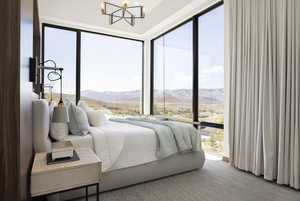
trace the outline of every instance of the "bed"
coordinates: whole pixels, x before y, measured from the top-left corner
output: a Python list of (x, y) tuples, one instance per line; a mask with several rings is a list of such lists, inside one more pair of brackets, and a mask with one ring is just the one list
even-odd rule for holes
[[(70, 140), (75, 147), (87, 147), (93, 150), (103, 162), (103, 175), (100, 184), (100, 190), (101, 192), (115, 189), (168, 176), (196, 169), (202, 168), (205, 160), (204, 151), (200, 148), (195, 151), (190, 151), (173, 154), (163, 159), (158, 158), (156, 149), (158, 141), (155, 132), (151, 129), (134, 125), (112, 121), (108, 121), (103, 127), (90, 127), (90, 134), (85, 136), (79, 136), (69, 135), (66, 140)], [(38, 100), (33, 103), (33, 121), (34, 147), (36, 152), (47, 152), (51, 151), (51, 142), (48, 135), (49, 131), (49, 110), (47, 102), (43, 100)], [(78, 190), (76, 191), (68, 192), (61, 195), (61, 200), (69, 199), (83, 195), (82, 191)], [(198, 141), (200, 144), (200, 137)]]

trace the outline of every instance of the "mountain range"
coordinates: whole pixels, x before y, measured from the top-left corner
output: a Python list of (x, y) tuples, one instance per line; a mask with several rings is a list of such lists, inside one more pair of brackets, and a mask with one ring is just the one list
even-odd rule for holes
[[(141, 95), (141, 90), (135, 90), (131, 91), (117, 92), (109, 91), (101, 92), (90, 90), (81, 91), (81, 96), (84, 97), (95, 100), (100, 101), (111, 103), (127, 103), (127, 104), (139, 102)], [(156, 101), (163, 102), (165, 93), (165, 99), (167, 103), (190, 102), (192, 99), (192, 89), (175, 89), (173, 90), (167, 90), (164, 92), (161, 90), (154, 90), (154, 97)], [(199, 101), (204, 104), (209, 103), (223, 103), (224, 99), (224, 89), (204, 89), (200, 88), (199, 91)]]

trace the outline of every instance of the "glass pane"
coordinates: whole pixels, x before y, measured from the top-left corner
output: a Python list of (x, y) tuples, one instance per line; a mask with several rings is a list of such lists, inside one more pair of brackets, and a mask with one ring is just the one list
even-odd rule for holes
[[(63, 74), (63, 98), (66, 99), (66, 98), (75, 101), (76, 99), (76, 32), (60, 29), (48, 27), (45, 27), (45, 36), (44, 34), (45, 39), (44, 52), (45, 61), (50, 59), (55, 61), (58, 67), (64, 67)], [(51, 85), (52, 87), (52, 95), (53, 101), (57, 102), (59, 101), (60, 85), (60, 81), (56, 81), (52, 82), (47, 79), (47, 75), (49, 71), (45, 70), (44, 85), (45, 83), (45, 98), (51, 100)], [(45, 64), (45, 66), (54, 66), (51, 62)]]
[[(224, 124), (224, 9), (222, 5), (199, 17), (199, 120), (202, 121)], [(202, 131), (204, 146), (205, 147), (217, 152), (223, 152), (223, 129), (207, 128), (202, 128), (201, 131)]]
[(223, 141), (224, 141), (223, 137), (224, 133), (223, 129), (219, 129), (210, 127), (201, 127), (200, 130), (202, 143), (202, 147), (205, 151), (207, 158), (212, 159), (222, 159), (223, 153)]
[(192, 22), (190, 22), (159, 38), (154, 41), (154, 107), (154, 114), (192, 119), (192, 92), (193, 59), (192, 29)]
[(102, 35), (83, 32), (81, 42), (81, 98), (85, 100), (89, 106), (98, 109), (103, 109), (107, 114), (122, 115), (136, 115), (141, 112), (142, 104), (141, 105), (142, 87), (143, 47), (142, 42), (124, 39)]

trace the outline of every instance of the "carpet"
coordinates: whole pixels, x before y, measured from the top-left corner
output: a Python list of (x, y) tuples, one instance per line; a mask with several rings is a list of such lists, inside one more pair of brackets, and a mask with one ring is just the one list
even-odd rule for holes
[[(285, 186), (281, 186), (250, 174), (233, 168), (228, 164), (222, 161), (207, 160), (203, 168), (203, 169), (161, 179), (121, 189), (100, 194), (100, 200), (103, 201), (300, 201), (300, 191), (297, 191)], [(96, 200), (92, 196), (89, 200)]]

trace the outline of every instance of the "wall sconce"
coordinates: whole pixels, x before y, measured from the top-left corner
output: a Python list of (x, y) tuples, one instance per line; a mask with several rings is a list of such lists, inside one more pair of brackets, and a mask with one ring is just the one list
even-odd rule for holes
[[(52, 60), (47, 60), (41, 63), (38, 63), (36, 58), (30, 58), (29, 75), (29, 81), (32, 82), (37, 82), (36, 77), (37, 71), (43, 70), (47, 70), (49, 71), (47, 75), (48, 80), (52, 81), (56, 81), (60, 80), (60, 99), (58, 105), (58, 107), (64, 107), (64, 105), (62, 97), (62, 71), (65, 70), (61, 67), (57, 67), (56, 62)], [(47, 63), (48, 63), (50, 62), (55, 66), (51, 67), (47, 66), (42, 66)], [(40, 85), (42, 83), (36, 83)]]

